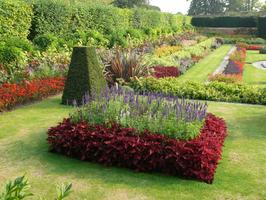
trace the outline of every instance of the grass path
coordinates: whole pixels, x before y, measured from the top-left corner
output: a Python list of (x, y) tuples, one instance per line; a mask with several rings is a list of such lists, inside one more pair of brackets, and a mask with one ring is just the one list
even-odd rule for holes
[[(245, 68), (243, 75), (243, 81), (246, 83), (258, 86), (266, 87), (266, 70), (263, 70), (255, 68), (252, 64), (247, 64), (246, 63)], [(260, 61), (266, 60), (266, 55), (264, 54), (259, 54), (259, 51), (247, 51), (247, 55), (246, 62), (251, 63), (255, 62)]]
[(189, 81), (187, 80), (203, 82), (207, 80), (209, 75), (213, 73), (219, 66), (223, 60), (227, 53), (228, 53), (232, 46), (230, 45), (224, 45), (214, 51), (209, 55), (203, 59), (186, 72), (186, 73), (178, 78), (182, 81)]
[[(60, 97), (58, 96), (35, 104), (20, 108), (14, 111), (6, 113), (0, 115), (0, 185), (2, 185), (11, 178), (26, 174), (30, 181), (32, 186), (32, 192), (36, 194), (40, 194), (47, 199), (52, 199), (56, 184), (64, 182), (73, 182), (73, 192), (70, 196), (69, 200), (121, 200), (143, 200), (152, 199), (165, 200), (172, 199), (181, 200), (186, 199), (191, 200), (196, 199), (207, 200), (211, 199), (218, 200), (230, 199), (257, 200), (263, 200), (266, 196), (266, 171), (265, 167), (266, 159), (266, 107), (262, 106), (220, 103), (211, 102), (208, 110), (226, 119), (229, 129), (229, 136), (225, 143), (223, 158), (218, 168), (216, 175), (214, 184), (210, 185), (192, 180), (185, 180), (174, 177), (169, 177), (159, 174), (152, 174), (136, 173), (127, 169), (109, 168), (95, 164), (75, 160), (62, 156), (49, 153), (46, 138), (46, 132), (49, 127), (57, 124), (63, 117), (67, 117), (71, 108), (60, 105)], [(32, 199), (38, 199), (36, 196)]]

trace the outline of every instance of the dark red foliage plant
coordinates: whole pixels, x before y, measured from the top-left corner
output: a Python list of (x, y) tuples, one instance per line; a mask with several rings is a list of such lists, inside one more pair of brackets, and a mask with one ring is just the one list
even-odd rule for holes
[(176, 67), (169, 67), (159, 66), (155, 66), (157, 67), (153, 67), (154, 71), (153, 77), (154, 76), (155, 78), (159, 78), (174, 77), (179, 77), (181, 74), (180, 70)]
[(131, 128), (122, 128), (117, 123), (110, 126), (100, 125), (91, 126), (84, 122), (76, 124), (72, 123), (68, 118), (57, 126), (49, 129), (48, 134), (48, 142), (50, 145), (51, 151), (82, 160), (99, 163), (109, 166), (115, 166), (128, 168), (143, 172), (160, 172), (172, 175), (188, 178), (192, 178), (209, 183), (213, 182), (215, 172), (222, 155), (222, 148), (227, 132), (226, 124), (222, 119), (218, 118), (209, 113), (199, 136), (193, 140), (187, 141), (179, 141), (175, 139), (171, 139), (161, 134), (155, 134), (147, 131), (141, 134), (136, 134), (135, 130)]

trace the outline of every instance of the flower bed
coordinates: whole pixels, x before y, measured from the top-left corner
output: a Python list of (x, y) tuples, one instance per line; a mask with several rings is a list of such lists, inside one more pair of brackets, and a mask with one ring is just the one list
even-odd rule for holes
[(153, 76), (156, 78), (174, 77), (178, 77), (182, 74), (181, 73), (177, 67), (169, 67), (159, 66), (155, 66), (157, 67), (153, 67), (154, 71)]
[(245, 48), (247, 50), (261, 50), (263, 47), (263, 45), (252, 44), (242, 43), (237, 43), (236, 46), (241, 48)]
[(221, 73), (223, 74), (211, 75), (208, 79), (209, 81), (214, 82), (214, 81), (227, 83), (231, 84), (233, 83), (240, 84), (242, 79), (242, 76), (238, 74), (231, 74), (233, 75), (227, 74), (225, 74)]
[(61, 77), (55, 77), (53, 78), (47, 78), (29, 81), (24, 81), (23, 83), (19, 84), (2, 84), (0, 87), (0, 111), (8, 110), (14, 107), (15, 106), (36, 100), (38, 100), (58, 93), (62, 91), (63, 90), (65, 78)]
[(242, 76), (244, 68), (246, 56), (246, 50), (245, 48), (237, 47), (237, 48), (230, 56), (229, 62), (225, 69), (223, 73), (227, 75), (240, 75)]
[(260, 50), (264, 47), (263, 46), (259, 45), (247, 45), (249, 46), (245, 49), (250, 50)]
[(222, 153), (222, 148), (226, 134), (226, 125), (224, 121), (211, 114), (208, 114), (203, 127), (198, 137), (189, 141), (184, 141), (173, 139), (161, 134), (156, 134), (146, 131), (142, 135), (136, 134), (136, 129), (130, 128), (123, 128), (117, 124), (112, 124), (111, 126), (101, 125), (90, 125), (86, 122), (72, 123), (70, 119), (66, 119), (56, 127), (51, 128), (48, 132), (48, 141), (51, 147), (51, 151), (66, 155), (75, 158), (86, 161), (90, 161), (112, 166), (124, 167), (144, 172), (160, 172), (190, 178), (194, 178), (208, 183), (212, 183), (216, 169)]

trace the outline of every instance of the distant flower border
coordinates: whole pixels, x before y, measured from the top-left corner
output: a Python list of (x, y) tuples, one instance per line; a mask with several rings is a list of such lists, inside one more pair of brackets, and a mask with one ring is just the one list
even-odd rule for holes
[(64, 77), (53, 77), (51, 78), (46, 78), (33, 80), (29, 81), (25, 81), (19, 84), (2, 84), (0, 87), (0, 112), (14, 108), (16, 106), (20, 105), (37, 100), (40, 100), (49, 96), (54, 95), (63, 91), (65, 79)]

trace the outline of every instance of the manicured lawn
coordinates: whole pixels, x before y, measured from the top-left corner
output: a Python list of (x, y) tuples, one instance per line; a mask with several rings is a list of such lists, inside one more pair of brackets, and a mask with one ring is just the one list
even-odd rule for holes
[[(252, 64), (247, 64), (246, 63), (244, 72), (243, 77), (244, 82), (250, 84), (260, 86), (266, 86), (266, 70), (263, 70), (255, 68)], [(247, 51), (247, 55), (246, 62), (249, 63), (254, 63), (254, 62), (266, 60), (266, 54), (259, 54), (259, 51)]]
[(223, 46), (219, 48), (214, 51), (209, 55), (203, 59), (198, 63), (186, 72), (184, 75), (180, 76), (180, 78), (179, 79), (183, 81), (189, 81), (187, 80), (203, 82), (207, 80), (209, 75), (213, 73), (219, 66), (223, 60), (227, 53), (228, 53), (232, 46), (230, 45), (223, 45)]
[(122, 200), (132, 199), (136, 200), (149, 199), (198, 199), (250, 199), (263, 200), (266, 195), (266, 172), (265, 168), (266, 158), (266, 106), (261, 106), (220, 103), (211, 102), (209, 110), (220, 116), (225, 118), (229, 127), (229, 136), (226, 140), (223, 155), (223, 159), (218, 167), (214, 184), (212, 185), (190, 180), (185, 180), (175, 177), (169, 177), (159, 174), (152, 174), (136, 173), (130, 170), (114, 168), (108, 168), (99, 165), (75, 160), (62, 156), (49, 153), (46, 138), (46, 132), (49, 127), (58, 123), (63, 117), (67, 117), (71, 108), (60, 105), (60, 97), (57, 96), (36, 104), (20, 108), (14, 111), (6, 113), (0, 115), (0, 184), (2, 185), (9, 179), (26, 173), (32, 185), (32, 191), (37, 194), (40, 194), (48, 199), (52, 199), (56, 184), (63, 182), (72, 182), (74, 186), (73, 191), (69, 199), (75, 200), (84, 199), (95, 199)]

